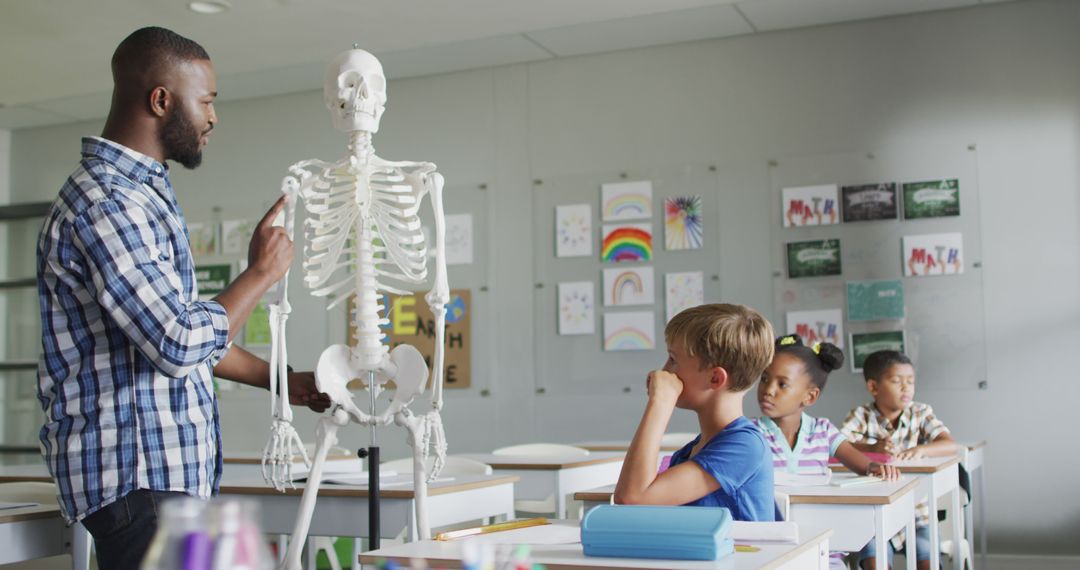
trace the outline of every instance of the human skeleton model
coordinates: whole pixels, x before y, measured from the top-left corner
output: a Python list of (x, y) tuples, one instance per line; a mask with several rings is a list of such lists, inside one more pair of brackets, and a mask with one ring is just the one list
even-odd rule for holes
[[(330, 308), (355, 295), (354, 325), (356, 346), (332, 345), (321, 353), (315, 372), (317, 388), (334, 402), (328, 414), (318, 421), (316, 449), (284, 565), (288, 570), (300, 569), (300, 557), (312, 516), (328, 449), (336, 443), (336, 431), (350, 421), (373, 428), (393, 423), (407, 429), (407, 443), (413, 448), (416, 522), (421, 539), (430, 537), (426, 508), (427, 482), (435, 478), (445, 462), (446, 444), (441, 419), (445, 306), (449, 299), (444, 244), (443, 179), (430, 162), (390, 162), (375, 155), (370, 136), (377, 131), (386, 100), (384, 75), (379, 61), (369, 53), (355, 48), (341, 54), (327, 66), (324, 96), (336, 129), (351, 134), (348, 156), (334, 163), (308, 159), (292, 165), (281, 189), (288, 196), (283, 223), (291, 238), (297, 197), (303, 200), (308, 214), (305, 225), (304, 280), (315, 296), (337, 295)], [(380, 300), (383, 294), (410, 294), (389, 283), (422, 284), (427, 278), (427, 250), (418, 212), (424, 196), (430, 194), (434, 213), (435, 265), (434, 288), (425, 296), (435, 318), (435, 348), (430, 409), (418, 416), (407, 407), (424, 392), (429, 373), (422, 354), (412, 345), (400, 345), (390, 352), (379, 326), (387, 323)], [(286, 371), (285, 323), (290, 313), (285, 275), (269, 307), (272, 334), (271, 399), (274, 420), (263, 458), (263, 476), (281, 492), (291, 481), (292, 460), (298, 456), (309, 462), (301, 441), (291, 424)], [(370, 414), (357, 408), (346, 385), (355, 378), (364, 381), (371, 397)], [(383, 385), (392, 380), (397, 388), (388, 407), (376, 415), (375, 400)], [(424, 462), (431, 450), (435, 455), (429, 473)]]

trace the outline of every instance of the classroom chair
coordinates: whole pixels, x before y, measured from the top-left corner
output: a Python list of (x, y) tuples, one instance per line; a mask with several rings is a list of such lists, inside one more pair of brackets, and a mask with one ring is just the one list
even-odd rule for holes
[[(587, 456), (591, 453), (585, 449), (571, 445), (547, 443), (533, 443), (531, 444), (523, 444), (499, 448), (493, 451), (493, 455), (524, 455), (543, 456), (558, 455)], [(557, 501), (555, 495), (552, 494), (540, 500), (531, 499), (514, 499), (515, 511), (520, 511), (532, 514), (550, 514), (558, 517), (562, 514), (557, 512)], [(584, 504), (571, 499), (567, 501), (569, 511), (573, 509), (580, 511)]]
[(509, 446), (496, 449), (492, 452), (495, 455), (527, 455), (531, 456), (554, 455), (588, 456), (591, 453), (586, 449), (575, 446), (563, 444), (545, 443), (531, 443)]
[(676, 432), (672, 433), (667, 433), (662, 436), (661, 441), (661, 446), (672, 446), (677, 445), (682, 446), (688, 443), (697, 437), (698, 433), (684, 432)]

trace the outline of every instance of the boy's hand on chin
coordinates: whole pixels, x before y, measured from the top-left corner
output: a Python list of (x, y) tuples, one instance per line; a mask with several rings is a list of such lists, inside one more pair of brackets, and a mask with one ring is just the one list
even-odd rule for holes
[(673, 404), (676, 402), (683, 389), (683, 383), (675, 374), (662, 370), (655, 370), (650, 372), (647, 378), (647, 386), (648, 394), (650, 398), (664, 401)]

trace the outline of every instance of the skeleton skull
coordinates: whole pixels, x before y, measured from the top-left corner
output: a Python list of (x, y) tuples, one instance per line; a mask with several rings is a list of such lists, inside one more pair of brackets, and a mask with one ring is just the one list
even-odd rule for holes
[(385, 108), (386, 96), (386, 81), (381, 64), (372, 54), (363, 50), (354, 49), (343, 52), (330, 62), (326, 69), (324, 85), (324, 100), (332, 115), (333, 126), (338, 130), (344, 132), (364, 131), (374, 133), (378, 131), (380, 120)]

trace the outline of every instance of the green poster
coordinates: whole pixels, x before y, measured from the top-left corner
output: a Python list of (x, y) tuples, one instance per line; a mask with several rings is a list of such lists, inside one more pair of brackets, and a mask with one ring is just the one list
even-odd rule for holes
[(216, 265), (209, 265), (195, 266), (196, 281), (200, 298), (210, 298), (221, 292), (227, 287), (231, 280), (232, 264), (218, 264)]
[(788, 276), (793, 279), (807, 277), (841, 275), (841, 258), (840, 241), (836, 239), (830, 239), (787, 243)]
[(896, 320), (904, 318), (905, 314), (903, 284), (901, 280), (885, 280), (883, 281), (851, 281), (847, 283), (847, 297), (848, 321)]
[(904, 331), (887, 331), (889, 332), (857, 333), (851, 333), (851, 362), (852, 372), (857, 373), (862, 371), (863, 365), (868, 356), (878, 351), (885, 350), (905, 351)]
[(252, 311), (246, 323), (244, 331), (244, 347), (249, 347), (267, 346), (271, 344), (271, 337), (267, 304), (265, 301), (260, 301)]
[(956, 216), (960, 216), (960, 208), (959, 187), (957, 178), (942, 180), (907, 183), (903, 184), (904, 218), (910, 219)]

